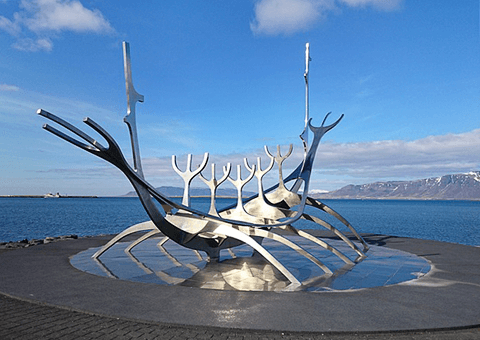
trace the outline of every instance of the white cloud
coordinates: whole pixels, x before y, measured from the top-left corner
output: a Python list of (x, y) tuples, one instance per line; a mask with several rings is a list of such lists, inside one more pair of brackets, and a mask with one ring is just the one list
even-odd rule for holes
[(12, 21), (2, 16), (0, 16), (0, 29), (4, 30), (8, 33), (13, 36), (17, 36), (21, 31), (21, 27), (19, 23), (19, 18), (18, 13), (14, 13), (14, 21)]
[(4, 84), (0, 84), (0, 91), (19, 91), (20, 89), (20, 88), (14, 85)]
[(111, 25), (103, 16), (99, 10), (91, 10), (84, 7), (79, 1), (71, 0), (34, 0), (32, 1), (22, 0), (21, 5), (26, 11), (30, 17), (25, 18), (25, 23), (28, 28), (34, 32), (43, 31), (62, 31), (67, 30), (69, 31), (80, 32), (109, 33), (113, 31)]
[(371, 6), (378, 9), (388, 11), (394, 10), (400, 7), (401, 4), (403, 0), (337, 0), (349, 6), (354, 7), (362, 7)]
[(340, 4), (349, 7), (365, 7), (370, 6), (378, 10), (390, 11), (399, 8), (403, 0), (258, 0), (254, 6), (255, 19), (250, 25), (251, 30), (256, 34), (276, 35), (279, 34), (292, 34), (299, 31), (305, 31), (312, 28), (318, 22), (324, 18), (328, 12), (338, 10)]
[(259, 0), (255, 6), (255, 21), (250, 24), (251, 28), (254, 33), (261, 33), (269, 35), (285, 33), (290, 34), (299, 31), (307, 30), (309, 28), (322, 17), (323, 13), (328, 9), (332, 8), (333, 4), (333, 0)]
[(115, 31), (99, 10), (85, 8), (79, 0), (21, 0), (19, 7), (19, 11), (13, 14), (13, 21), (0, 15), (0, 30), (3, 30), (18, 39), (12, 46), (13, 48), (24, 51), (48, 51), (52, 50), (53, 46), (52, 38), (64, 31), (70, 31), (81, 33), (109, 34)]
[(46, 38), (40, 38), (35, 40), (30, 38), (24, 38), (22, 39), (18, 39), (12, 46), (16, 49), (23, 51), (33, 52), (40, 51), (51, 51), (53, 47), (53, 44), (50, 39)]
[[(359, 170), (371, 172), (376, 168), (384, 169), (376, 172), (378, 177), (382, 172), (384, 177), (390, 177), (389, 171), (383, 172), (385, 168), (400, 174), (394, 169), (410, 169), (415, 172), (419, 169), (423, 171), (427, 169), (434, 171), (438, 169), (446, 169), (462, 171), (459, 167), (479, 166), (480, 162), (477, 156), (480, 151), (480, 128), (466, 133), (431, 136), (413, 141), (391, 140), (359, 143), (337, 144), (326, 144), (317, 156), (322, 162), (326, 168), (343, 168), (353, 174)], [(410, 176), (411, 173), (404, 172), (403, 176)]]
[[(364, 184), (378, 181), (397, 180), (406, 180), (426, 178), (449, 174), (462, 173), (480, 169), (480, 161), (478, 157), (480, 150), (480, 128), (466, 133), (431, 136), (413, 141), (405, 141), (397, 140), (339, 144), (322, 144), (317, 155), (315, 180), (320, 179), (322, 183), (321, 187), (331, 190), (337, 189), (348, 184)], [(334, 188), (324, 179), (332, 178), (337, 182)]]

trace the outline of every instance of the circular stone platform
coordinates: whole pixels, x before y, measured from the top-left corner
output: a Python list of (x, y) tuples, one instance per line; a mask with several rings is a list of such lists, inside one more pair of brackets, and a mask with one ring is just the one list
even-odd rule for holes
[(329, 251), (306, 239), (298, 236), (285, 236), (291, 241), (300, 246), (333, 271), (333, 275), (326, 275), (322, 269), (302, 255), (286, 246), (269, 239), (263, 240), (262, 245), (276, 258), (303, 284), (299, 287), (292, 285), (281, 273), (261, 256), (256, 253), (252, 257), (252, 249), (245, 245), (221, 251), (220, 262), (208, 262), (205, 254), (181, 246), (171, 241), (161, 245), (162, 238), (151, 238), (141, 243), (130, 252), (124, 251), (132, 242), (122, 242), (115, 245), (96, 260), (91, 257), (100, 248), (91, 248), (71, 257), (71, 264), (78, 269), (92, 274), (130, 281), (209, 289), (251, 291), (305, 291), (314, 292), (370, 288), (401, 283), (424, 276), (432, 268), (426, 259), (400, 250), (372, 245), (368, 251), (366, 258), (360, 259), (357, 255), (345, 242), (337, 240), (328, 240), (329, 245), (347, 255), (353, 261), (358, 261), (355, 265), (346, 263)]
[(74, 268), (70, 263), (70, 258), (83, 251), (104, 245), (111, 237), (94, 237), (59, 242), (11, 251), (0, 254), (0, 293), (24, 299), (37, 301), (66, 308), (120, 318), (144, 320), (169, 324), (183, 324), (221, 327), (286, 331), (336, 332), (365, 332), (417, 330), (473, 326), (480, 324), (480, 248), (440, 242), (378, 235), (363, 235), (368, 243), (383, 251), (398, 250), (423, 258), (431, 264), (431, 270), (420, 278), (397, 284), (389, 284), (370, 288), (307, 292), (279, 292), (202, 289), (184, 286), (118, 280), (87, 273)]

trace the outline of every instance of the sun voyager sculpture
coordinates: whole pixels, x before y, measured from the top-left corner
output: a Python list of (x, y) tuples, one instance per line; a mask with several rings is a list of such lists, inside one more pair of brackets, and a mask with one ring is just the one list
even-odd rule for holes
[[(230, 162), (222, 167), (223, 177), (216, 179), (216, 164), (211, 164), (211, 174), (206, 173), (209, 155), (205, 153), (202, 163), (192, 171), (192, 156), (188, 155), (185, 172), (179, 169), (176, 157), (172, 155), (172, 167), (184, 181), (184, 191), (182, 203), (177, 203), (154, 188), (145, 178), (142, 168), (136, 125), (136, 102), (144, 102), (144, 96), (139, 94), (133, 87), (129, 44), (124, 42), (123, 47), (127, 100), (127, 113), (123, 120), (129, 128), (133, 158), (132, 165), (128, 162), (116, 141), (99, 125), (87, 117), (83, 122), (106, 140), (106, 146), (71, 124), (49, 112), (39, 108), (38, 114), (68, 130), (72, 134), (67, 134), (47, 124), (43, 128), (70, 143), (108, 162), (118, 168), (130, 181), (149, 217), (149, 221), (132, 226), (117, 235), (94, 254), (93, 258), (97, 259), (111, 247), (127, 236), (139, 232), (144, 232), (124, 250), (129, 252), (140, 243), (154, 236), (164, 235), (158, 246), (170, 240), (181, 246), (206, 253), (210, 261), (219, 261), (220, 251), (246, 244), (278, 270), (290, 282), (288, 290), (294, 290), (303, 284), (282, 263), (282, 259), (274, 256), (261, 244), (264, 239), (272, 240), (292, 249), (302, 255), (321, 269), (326, 277), (332, 276), (336, 268), (330, 268), (319, 259), (286, 236), (291, 235), (305, 239), (330, 252), (344, 263), (343, 267), (352, 267), (364, 259), (369, 248), (365, 241), (346, 219), (325, 204), (309, 196), (309, 185), (316, 152), (322, 137), (339, 123), (344, 115), (330, 125), (325, 125), (328, 113), (319, 127), (312, 125), (308, 106), (309, 43), (306, 44), (305, 94), (306, 98), (305, 113), (305, 128), (300, 136), (304, 150), (303, 160), (289, 175), (283, 177), (282, 165), (292, 152), (292, 144), (284, 155), (278, 145), (275, 155), (265, 146), (266, 155), (270, 160), (269, 165), (262, 169), (260, 158), (252, 166), (245, 158), (244, 165), (250, 174), (242, 179), (241, 165), (237, 165), (234, 179)], [(326, 241), (292, 225), (301, 219), (316, 223), (319, 227), (328, 229), (350, 249), (356, 256), (348, 256)], [(211, 195), (210, 210), (206, 212), (193, 209), (190, 204), (190, 184), (197, 175), (209, 187)], [(216, 189), (227, 180), (236, 187), (238, 195), (236, 204), (222, 209), (216, 209)], [(306, 206), (332, 216), (343, 224), (350, 233), (349, 237), (341, 230), (317, 216), (306, 212)], [(262, 179), (276, 164), (279, 172), (278, 183), (267, 189), (263, 188)], [(248, 198), (242, 198), (243, 187), (255, 177), (258, 183), (258, 194)], [(309, 132), (313, 133), (313, 139), (309, 144)]]

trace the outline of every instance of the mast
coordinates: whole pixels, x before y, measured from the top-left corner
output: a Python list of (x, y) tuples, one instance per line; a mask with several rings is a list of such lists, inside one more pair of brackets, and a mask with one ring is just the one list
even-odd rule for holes
[(134, 169), (142, 179), (144, 177), (141, 163), (136, 124), (136, 117), (135, 108), (136, 102), (144, 102), (144, 96), (139, 94), (135, 89), (133, 85), (131, 68), (130, 53), (129, 43), (124, 41), (123, 44), (124, 66), (127, 100), (127, 114), (124, 118), (124, 122), (127, 124), (130, 133), (133, 157)]
[(305, 125), (304, 130), (301, 135), (304, 144), (305, 154), (306, 154), (308, 147), (308, 137), (309, 131), (308, 127), (309, 117), (309, 83), (308, 85), (309, 77), (309, 64), (311, 60), (310, 55), (309, 48), (309, 44), (307, 41), (306, 45), (305, 56), (305, 70), (304, 74), (305, 86)]
[[(306, 45), (305, 56), (305, 70), (304, 74), (305, 86), (305, 126), (303, 132), (299, 135), (302, 140), (304, 149), (304, 159), (302, 165), (302, 171), (307, 159), (308, 149), (309, 119), (309, 86), (308, 82), (309, 74), (309, 64), (311, 60), (310, 55), (309, 48), (309, 44), (307, 41)], [(300, 188), (302, 182), (297, 180), (294, 184), (291, 189), (292, 192), (297, 192)]]

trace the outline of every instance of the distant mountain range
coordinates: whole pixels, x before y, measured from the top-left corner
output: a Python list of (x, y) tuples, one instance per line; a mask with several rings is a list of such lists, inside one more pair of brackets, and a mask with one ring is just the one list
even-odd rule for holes
[[(480, 171), (468, 172), (470, 173), (448, 175), (432, 178), (423, 179), (411, 181), (396, 181), (378, 182), (360, 185), (349, 185), (337, 190), (323, 193), (312, 190), (310, 196), (321, 199), (323, 198), (366, 199), (427, 199), (480, 200)], [(156, 189), (168, 197), (183, 197), (183, 188), (168, 186), (163, 186)], [(190, 193), (192, 197), (199, 196), (210, 196), (210, 190), (207, 188), (191, 188)], [(237, 197), (236, 189), (220, 188), (217, 191), (217, 196), (230, 197)], [(137, 196), (136, 191), (132, 191), (122, 196), (129, 197)], [(242, 192), (245, 197), (257, 194), (253, 192)]]
[(430, 178), (411, 181), (398, 181), (378, 182), (360, 185), (349, 185), (337, 190), (326, 193), (314, 194), (314, 198), (333, 198), (368, 199), (433, 199), (480, 200), (480, 171), (468, 172), (470, 173), (447, 175), (434, 178)]
[[(183, 188), (178, 187), (166, 186), (158, 187), (157, 186), (156, 190), (165, 195), (169, 197), (183, 197)], [(236, 189), (222, 188), (217, 188), (217, 197), (237, 197), (237, 193)], [(210, 189), (206, 188), (190, 188), (190, 193), (191, 197), (206, 196), (210, 197)], [(133, 197), (137, 196), (136, 191), (131, 191), (122, 196), (126, 197)], [(243, 191), (243, 196), (250, 196), (256, 193), (251, 192)]]

